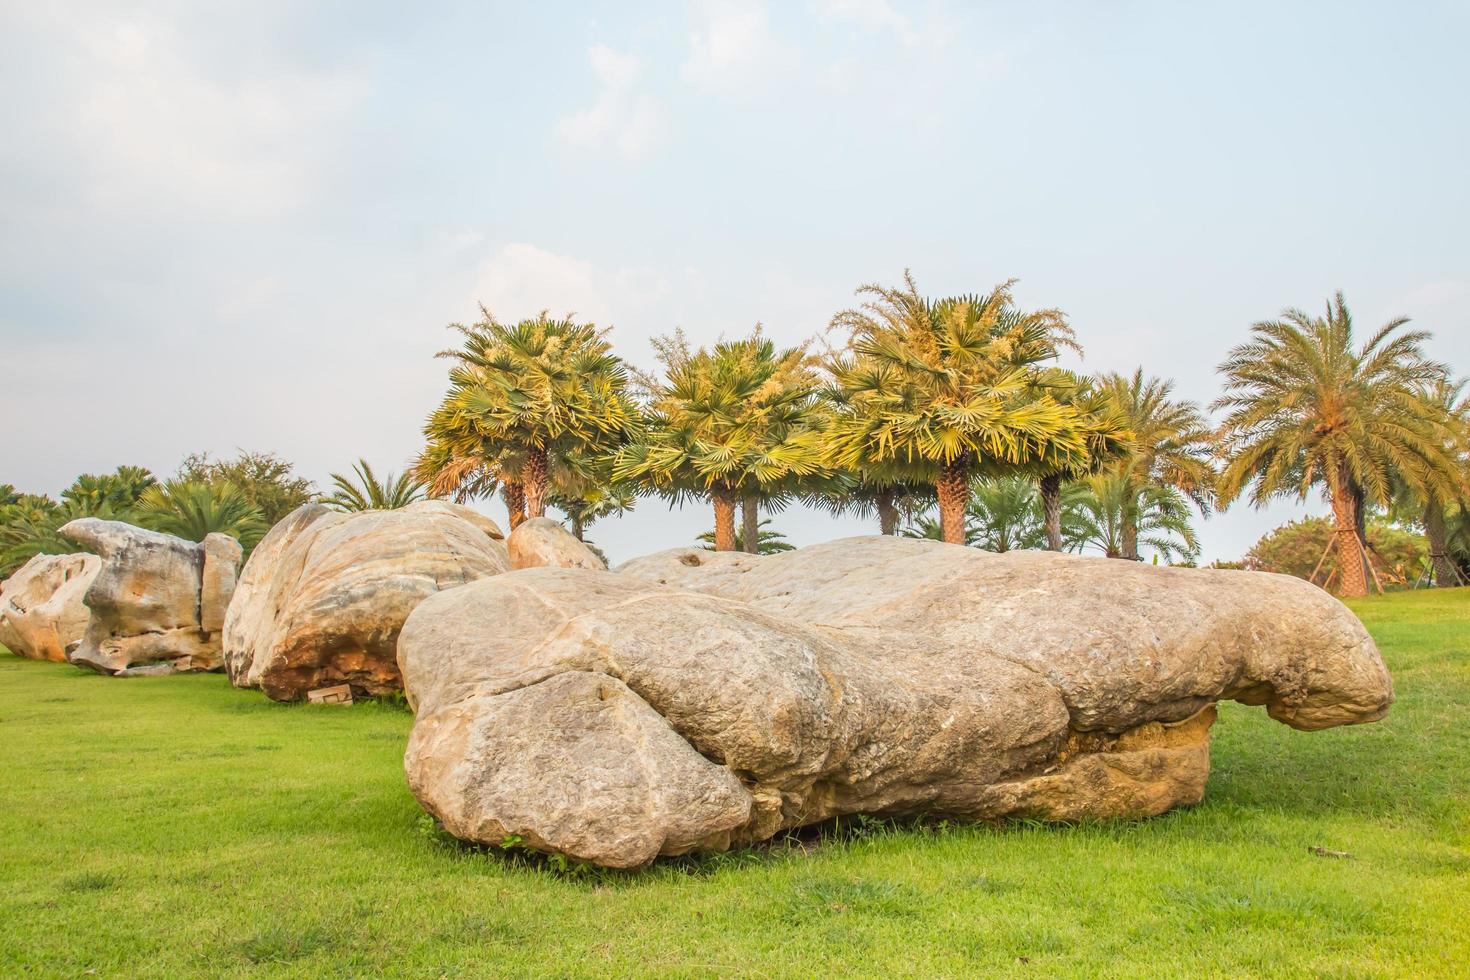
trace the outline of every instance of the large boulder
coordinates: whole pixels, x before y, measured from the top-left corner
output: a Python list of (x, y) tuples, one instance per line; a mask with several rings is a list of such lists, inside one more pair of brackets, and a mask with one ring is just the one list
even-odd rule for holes
[(16, 654), (33, 659), (64, 662), (67, 650), (81, 642), (90, 615), (82, 599), (101, 568), (100, 558), (89, 554), (63, 555), (36, 555), (0, 585), (0, 644)]
[(400, 629), (413, 608), (433, 593), (508, 570), (505, 537), (493, 521), (468, 508), (441, 501), (423, 501), (398, 510), (340, 513), (318, 504), (306, 504), (285, 517), (259, 542), (244, 570), (224, 622), (224, 659), (230, 677), (235, 686), (259, 688), (275, 700), (301, 700), (313, 689), (348, 684), (357, 695), (382, 695), (402, 689), (395, 653)]
[(1373, 643), (1352, 613), (1320, 590), (1297, 579), (1263, 574), (1163, 568), (1045, 553), (994, 554), (934, 542), (860, 537), (766, 557), (678, 550), (637, 560), (614, 572), (550, 568), (517, 571), (433, 596), (414, 611), (400, 636), (399, 659), (417, 717), (404, 761), (411, 790), (453, 835), (494, 844), (513, 836), (529, 846), (608, 866), (632, 868), (660, 856), (758, 841), (787, 829), (855, 813), (976, 820), (1013, 816), (1073, 820), (1153, 815), (1201, 800), (1208, 773), (1209, 731), (1218, 699), (1260, 704), (1292, 727), (1311, 729), (1380, 719), (1393, 701), (1390, 679)]
[(85, 517), (61, 527), (61, 535), (99, 556), (101, 568), (83, 598), (91, 614), (81, 644), (67, 655), (72, 663), (116, 675), (220, 669), (222, 612), (228, 606), (242, 555), (240, 544), (228, 535), (211, 533), (200, 543), (114, 521)]
[(509, 559), (512, 569), (538, 567), (566, 567), (602, 570), (607, 566), (584, 542), (580, 541), (555, 520), (543, 517), (524, 520), (511, 533), (507, 541)]

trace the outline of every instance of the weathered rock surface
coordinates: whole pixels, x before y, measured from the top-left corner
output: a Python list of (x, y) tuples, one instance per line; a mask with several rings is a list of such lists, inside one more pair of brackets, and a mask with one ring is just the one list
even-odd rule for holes
[(607, 566), (587, 545), (570, 533), (557, 521), (545, 517), (525, 520), (511, 532), (507, 542), (510, 564), (513, 569), (537, 567), (560, 567), (604, 570)]
[(87, 554), (37, 555), (0, 584), (0, 644), (19, 656), (64, 663), (67, 649), (79, 643), (85, 631), (89, 613), (82, 599), (101, 567), (100, 558)]
[(339, 513), (318, 504), (305, 504), (278, 523), (254, 549), (224, 620), (224, 655), (231, 682), (240, 687), (258, 687), (275, 700), (298, 700), (320, 687), (349, 683), (357, 695), (382, 695), (402, 688), (395, 652), (400, 628), (415, 606), (436, 592), (508, 570), (509, 564), (502, 532), (494, 522), (468, 508), (441, 501), (424, 501), (399, 510)]
[(1173, 569), (1042, 553), (993, 554), (932, 542), (877, 537), (849, 539), (766, 557), (679, 550), (636, 560), (616, 572), (533, 567), (431, 596), (408, 617), (398, 655), (417, 718), (404, 761), (410, 786), (421, 803), (459, 838), (496, 843), (513, 834), (532, 847), (614, 867), (636, 867), (656, 857), (763, 840), (779, 831), (853, 813), (987, 819), (1016, 815), (1062, 820), (1152, 815), (1203, 797), (1214, 701), (1230, 698), (1267, 707), (1272, 716), (1304, 730), (1376, 720), (1392, 703), (1391, 682), (1373, 643), (1351, 612), (1323, 592), (1294, 578), (1240, 572)]
[(225, 534), (211, 534), (198, 543), (116, 521), (86, 518), (67, 523), (59, 533), (99, 556), (100, 569), (83, 599), (91, 614), (81, 644), (67, 655), (71, 663), (118, 675), (195, 670), (216, 670), (221, 666), (221, 643), (217, 611), (229, 605), (242, 553), (239, 543)]

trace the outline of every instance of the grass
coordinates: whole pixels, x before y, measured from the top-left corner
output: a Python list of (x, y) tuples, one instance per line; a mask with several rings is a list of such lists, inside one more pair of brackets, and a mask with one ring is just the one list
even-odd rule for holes
[(1399, 701), (1385, 723), (1312, 734), (1296, 733), (1241, 705), (1223, 705), (1206, 803), (1150, 821), (1070, 828), (1043, 826), (899, 828), (868, 822), (817, 843), (658, 865), (642, 874), (575, 876), (446, 843), (406, 791), (400, 761), (411, 717), (394, 705), (284, 706), (230, 687), (219, 674), (113, 680), (62, 665), (0, 659), (0, 975), (677, 975), (996, 975), (1106, 977), (1251, 975), (1354, 977), (1470, 975), (1470, 725), (1470, 589), (1395, 595), (1356, 603), (1394, 671)]

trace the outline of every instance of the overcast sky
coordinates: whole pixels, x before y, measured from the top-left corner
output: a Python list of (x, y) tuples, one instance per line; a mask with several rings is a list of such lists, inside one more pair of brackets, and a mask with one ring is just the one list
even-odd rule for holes
[[(1400, 313), (1435, 333), (1431, 352), (1470, 372), (1469, 4), (887, 3), (882, 0), (634, 5), (325, 3), (4, 3), (0, 5), (0, 400), (0, 482), (55, 494), (78, 473), (137, 463), (169, 475), (189, 451), (275, 450), (317, 482), (363, 455), (380, 469), (401, 469), (421, 445), (420, 424), (444, 390), (446, 323), (472, 318), (479, 300), (508, 320), (549, 308), (612, 325), (618, 351), (636, 364), (651, 361), (647, 338), (681, 326), (700, 343), (761, 323), (790, 343), (820, 331), (863, 281), (895, 282), (911, 266), (925, 293), (976, 292), (1015, 276), (1022, 304), (1064, 308), (1086, 347), (1085, 369), (1147, 372), (1176, 380), (1178, 394), (1207, 403), (1218, 393), (1214, 368), (1253, 323), (1294, 305), (1315, 311), (1340, 287), (1364, 330)], [(591, 533), (616, 559), (685, 542), (713, 522), (704, 507), (673, 512), (655, 499)], [(1240, 506), (1204, 525), (1205, 559), (1238, 557), (1262, 531), (1302, 511), (1286, 503), (1261, 514)], [(859, 523), (788, 511), (774, 522), (799, 544), (869, 529)]]

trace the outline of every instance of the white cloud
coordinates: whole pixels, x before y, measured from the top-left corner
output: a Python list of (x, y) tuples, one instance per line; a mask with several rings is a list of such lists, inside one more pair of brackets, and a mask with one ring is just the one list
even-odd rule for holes
[[(534, 315), (545, 308), (557, 316), (570, 313), (601, 326), (623, 324), (643, 326), (642, 335), (665, 331), (670, 327), (657, 319), (659, 307), (669, 299), (673, 288), (666, 278), (650, 270), (627, 267), (606, 268), (588, 260), (549, 251), (528, 243), (512, 243), (505, 246), (483, 264), (476, 279), (473, 301), (482, 302), (501, 319), (510, 320)], [(652, 320), (658, 327), (650, 331), (646, 328)]]
[(82, 16), (38, 15), (24, 26), (35, 42), (64, 48), (68, 54), (42, 90), (52, 101), (45, 107), (59, 122), (50, 132), (59, 141), (76, 145), (72, 156), (88, 175), (83, 192), (98, 206), (237, 219), (257, 219), (286, 212), (308, 199), (324, 173), (332, 125), (361, 102), (369, 89), (367, 76), (358, 69), (299, 70), (275, 65), (221, 66), (178, 20), (142, 13), (118, 14), (103, 6)]
[(706, 0), (695, 7), (693, 14), (694, 26), (690, 33), (690, 52), (681, 69), (681, 75), (687, 81), (704, 88), (726, 94), (737, 94), (751, 88), (763, 87), (794, 62), (794, 55), (772, 32), (764, 2), (735, 2), (731, 0)]
[[(215, 29), (228, 30), (229, 14), (194, 19), (167, 8), (30, 4), (10, 12), (4, 29), (17, 50), (57, 51), (51, 59), (13, 58), (5, 80), (27, 94), (9, 108), (30, 137), (17, 163), (22, 169), (48, 157), (55, 161), (43, 176), (50, 187), (69, 180), (75, 188), (64, 204), (167, 216), (259, 220), (287, 212), (309, 199), (327, 171), (337, 124), (363, 100), (370, 86), (366, 72), (352, 66), (305, 70), (260, 58), (237, 57), (234, 48), (215, 46)], [(251, 9), (252, 23), (267, 37), (272, 11)]]
[(599, 82), (599, 91), (591, 106), (561, 117), (556, 124), (556, 136), (567, 145), (583, 148), (611, 148), (626, 160), (637, 160), (649, 156), (661, 143), (665, 128), (663, 112), (655, 99), (636, 90), (636, 82), (642, 66), (635, 56), (617, 51), (603, 44), (595, 44), (588, 51), (589, 63)]

